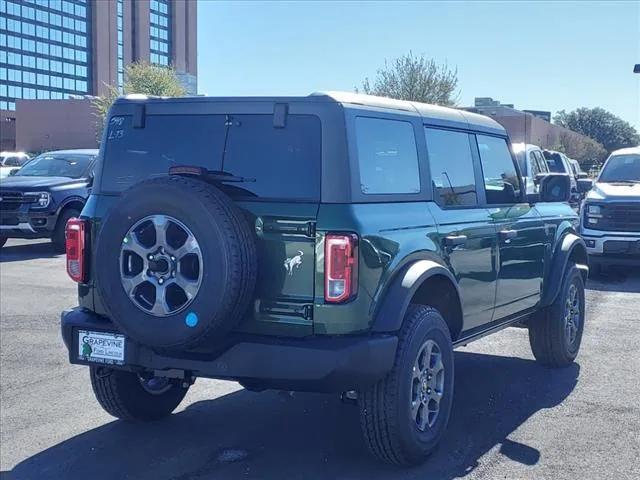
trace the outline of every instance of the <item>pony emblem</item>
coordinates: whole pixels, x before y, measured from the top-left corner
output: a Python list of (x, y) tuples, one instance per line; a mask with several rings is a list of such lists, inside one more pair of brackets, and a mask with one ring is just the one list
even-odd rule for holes
[(293, 276), (294, 269), (298, 269), (302, 265), (304, 253), (298, 249), (298, 255), (288, 258), (284, 262), (284, 266), (289, 276)]

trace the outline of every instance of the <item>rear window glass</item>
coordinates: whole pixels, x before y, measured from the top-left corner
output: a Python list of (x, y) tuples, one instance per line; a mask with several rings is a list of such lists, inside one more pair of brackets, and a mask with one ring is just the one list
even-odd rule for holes
[(559, 153), (545, 151), (544, 156), (548, 165), (550, 172), (559, 173), (569, 173), (565, 172), (565, 168), (561, 157)]
[(420, 183), (416, 142), (412, 124), (408, 122), (364, 117), (357, 117), (356, 122), (356, 137), (360, 175), (361, 191), (366, 194), (414, 194), (420, 192)]
[(274, 128), (273, 115), (148, 115), (145, 120), (145, 128), (132, 128), (130, 116), (111, 117), (108, 128), (101, 184), (102, 191), (119, 192), (150, 176), (166, 174), (171, 166), (184, 165), (199, 166), (215, 171), (225, 171), (237, 177), (244, 177), (245, 181), (238, 183), (226, 183), (223, 188), (236, 197), (280, 199), (318, 200), (320, 195), (321, 129), (319, 118), (309, 115), (288, 115), (285, 128)]

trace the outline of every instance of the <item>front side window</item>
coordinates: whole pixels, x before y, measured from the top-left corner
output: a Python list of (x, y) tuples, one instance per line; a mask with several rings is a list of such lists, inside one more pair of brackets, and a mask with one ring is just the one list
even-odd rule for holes
[(598, 180), (600, 182), (610, 183), (621, 182), (640, 183), (640, 155), (629, 154), (631, 155), (622, 155), (612, 156), (607, 162)]
[(413, 126), (410, 122), (364, 117), (356, 117), (356, 139), (360, 177), (361, 192), (365, 194), (415, 194), (420, 192), (420, 185), (417, 149)]
[(468, 134), (463, 132), (452, 131), (429, 128), (425, 128), (428, 155), (435, 200), (440, 206), (473, 206), (478, 204), (478, 199), (474, 171), (473, 161)]
[(499, 205), (504, 204), (513, 204), (518, 202), (520, 198), (520, 183), (513, 159), (510, 153), (507, 142), (504, 138), (482, 135), (476, 135), (482, 168), (484, 181), (487, 204)]

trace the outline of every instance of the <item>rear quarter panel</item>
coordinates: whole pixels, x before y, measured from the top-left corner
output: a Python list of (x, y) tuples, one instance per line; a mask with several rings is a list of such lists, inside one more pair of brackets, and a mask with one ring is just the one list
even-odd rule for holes
[[(367, 330), (371, 327), (377, 303), (380, 299), (398, 271), (410, 261), (423, 258), (434, 259), (437, 247), (431, 239), (437, 231), (434, 220), (428, 210), (426, 202), (401, 202), (397, 203), (341, 204), (322, 204), (319, 211), (317, 228), (318, 232), (316, 258), (316, 280), (314, 312), (314, 333), (327, 335), (355, 333)], [(324, 235), (328, 232), (353, 232), (359, 234), (358, 292), (356, 298), (347, 304), (333, 305), (324, 303)]]

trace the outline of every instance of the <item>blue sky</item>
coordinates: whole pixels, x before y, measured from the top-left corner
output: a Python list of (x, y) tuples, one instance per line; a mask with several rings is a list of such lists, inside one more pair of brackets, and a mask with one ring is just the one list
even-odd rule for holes
[(562, 109), (600, 106), (618, 115), (640, 129), (640, 75), (632, 73), (633, 63), (640, 63), (640, 1), (528, 2), (400, 2), (227, 2), (199, 0), (198, 41), (199, 92), (209, 95), (304, 95), (319, 90), (352, 90), (367, 76), (371, 78), (384, 61), (411, 51), (427, 55), (458, 69), (461, 106), (472, 105), (475, 96), (490, 96), (520, 108), (556, 111)]

